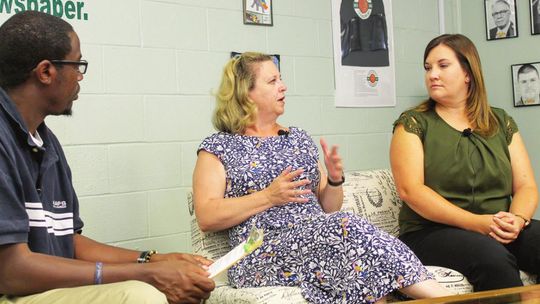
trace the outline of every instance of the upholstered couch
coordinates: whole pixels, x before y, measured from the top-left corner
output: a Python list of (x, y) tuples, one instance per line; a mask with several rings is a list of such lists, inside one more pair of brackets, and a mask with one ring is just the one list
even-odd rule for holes
[[(363, 216), (376, 226), (393, 235), (398, 235), (398, 217), (399, 209), (402, 203), (397, 194), (392, 175), (388, 169), (381, 170), (355, 171), (346, 173), (346, 181), (344, 185), (344, 201), (342, 210)], [(216, 277), (216, 288), (206, 303), (210, 304), (217, 303), (223, 304), (227, 303), (262, 303), (266, 304), (297, 303), (306, 303), (300, 293), (300, 289), (293, 287), (269, 287), (236, 289), (228, 285), (226, 274)], [(228, 244), (228, 237), (226, 231), (214, 233), (204, 233), (199, 230), (193, 210), (193, 202), (191, 192), (188, 196), (188, 203), (191, 216), (192, 242), (193, 252), (214, 259), (221, 257), (231, 249)], [(472, 292), (472, 287), (464, 276), (458, 272), (448, 268), (433, 266), (427, 266), (439, 282), (456, 293), (465, 293)], [(521, 272), (522, 279), (526, 285), (535, 284), (535, 278)]]

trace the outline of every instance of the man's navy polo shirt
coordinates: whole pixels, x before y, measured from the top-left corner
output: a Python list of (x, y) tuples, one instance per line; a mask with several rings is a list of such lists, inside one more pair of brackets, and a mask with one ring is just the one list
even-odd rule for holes
[(71, 172), (60, 144), (56, 137), (43, 122), (38, 128), (38, 132), (44, 142), (43, 147), (38, 147), (32, 140), (20, 114), (14, 104), (4, 90), (0, 88), (0, 245), (18, 243), (28, 243), (29, 248), (34, 252), (70, 258), (74, 258), (73, 233), (82, 231), (83, 223), (79, 216), (79, 206), (77, 197), (72, 184)]

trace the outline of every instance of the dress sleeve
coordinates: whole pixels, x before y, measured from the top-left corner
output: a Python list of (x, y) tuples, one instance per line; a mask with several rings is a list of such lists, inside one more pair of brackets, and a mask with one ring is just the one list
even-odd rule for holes
[(519, 131), (516, 123), (513, 118), (509, 115), (505, 113), (505, 117), (504, 121), (505, 125), (504, 127), (505, 131), (507, 144), (510, 145), (512, 141), (513, 135), (515, 133)]
[(204, 139), (197, 149), (197, 153), (198, 155), (199, 151), (203, 150), (210, 153), (215, 155), (216, 156), (221, 160), (222, 155), (225, 148), (223, 147), (223, 143), (220, 139), (223, 135), (224, 134), (216, 133)]
[(288, 129), (292, 130), (294, 129), (298, 132), (294, 132), (297, 134), (298, 140), (300, 140), (303, 144), (309, 148), (308, 154), (315, 156), (317, 160), (319, 156), (318, 144), (317, 146), (317, 144), (311, 135), (305, 130), (301, 128), (297, 127), (291, 127)]
[(415, 134), (423, 141), (424, 135), (424, 131), (420, 122), (418, 118), (414, 115), (413, 111), (406, 111), (408, 112), (403, 112), (400, 116), (393, 124), (393, 132), (398, 125), (403, 125), (405, 129), (407, 132)]

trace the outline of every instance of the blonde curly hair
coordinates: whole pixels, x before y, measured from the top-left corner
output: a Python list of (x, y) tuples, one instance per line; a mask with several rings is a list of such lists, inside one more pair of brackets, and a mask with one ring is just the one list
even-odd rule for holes
[(272, 61), (272, 56), (255, 52), (246, 52), (229, 60), (224, 68), (221, 83), (216, 98), (216, 108), (213, 115), (212, 122), (215, 128), (219, 131), (235, 134), (242, 134), (248, 125), (253, 123), (257, 112), (257, 108), (248, 95), (250, 90), (254, 88), (257, 69), (262, 62), (268, 61)]

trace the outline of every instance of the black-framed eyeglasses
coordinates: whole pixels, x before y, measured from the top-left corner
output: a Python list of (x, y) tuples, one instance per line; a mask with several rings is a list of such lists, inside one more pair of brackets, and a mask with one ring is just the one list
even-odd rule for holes
[(76, 61), (68, 60), (50, 60), (51, 63), (58, 65), (65, 65), (65, 64), (70, 65), (74, 65), (78, 66), (76, 67), (79, 73), (84, 74), (86, 73), (88, 65), (88, 62), (85, 60)]
[(501, 15), (504, 15), (510, 12), (510, 10), (503, 10), (501, 11), (493, 12), (492, 15), (494, 17)]

